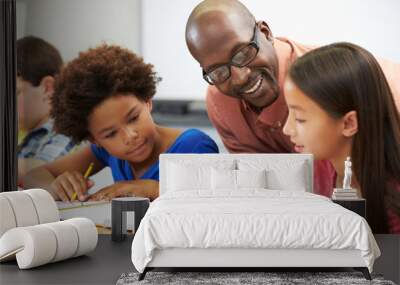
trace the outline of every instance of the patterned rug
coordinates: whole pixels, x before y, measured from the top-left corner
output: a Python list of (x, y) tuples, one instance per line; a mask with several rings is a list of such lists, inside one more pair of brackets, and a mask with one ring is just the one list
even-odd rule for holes
[(283, 285), (306, 284), (329, 284), (327, 285), (364, 284), (395, 285), (393, 281), (384, 280), (382, 276), (372, 274), (372, 281), (366, 280), (361, 272), (157, 272), (151, 271), (146, 274), (145, 280), (138, 281), (139, 273), (132, 273), (122, 274), (116, 285), (151, 284), (161, 285), (166, 284), (178, 285), (195, 284), (232, 285), (236, 284), (240, 285), (253, 284)]

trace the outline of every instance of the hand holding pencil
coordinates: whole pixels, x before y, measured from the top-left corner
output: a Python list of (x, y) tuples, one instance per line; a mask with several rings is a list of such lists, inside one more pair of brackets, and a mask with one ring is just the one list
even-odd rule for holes
[[(85, 180), (89, 177), (92, 171), (94, 164), (93, 162), (91, 163), (90, 164), (83, 177), (84, 177)], [(77, 198), (78, 192), (77, 194), (76, 190), (71, 198), (71, 201), (73, 201)]]
[(75, 170), (62, 172), (62, 174), (58, 176), (46, 187), (50, 193), (51, 193), (55, 200), (61, 200), (65, 202), (73, 201), (79, 197), (79, 201), (85, 201), (88, 197), (87, 193), (88, 189), (92, 187), (94, 183), (88, 179), (95, 165), (91, 163), (83, 175), (81, 172)]

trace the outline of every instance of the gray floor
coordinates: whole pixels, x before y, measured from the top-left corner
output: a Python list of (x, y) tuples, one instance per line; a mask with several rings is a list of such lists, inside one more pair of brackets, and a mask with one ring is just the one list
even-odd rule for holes
[[(130, 258), (132, 237), (120, 243), (111, 242), (111, 235), (99, 235), (99, 242), (95, 251), (87, 255), (27, 270), (19, 270), (16, 261), (0, 264), (0, 285), (17, 284), (115, 284), (122, 273), (134, 272), (135, 271)], [(382, 256), (376, 261), (374, 268), (374, 273), (383, 275), (385, 279), (394, 281), (396, 283), (400, 283), (400, 235), (376, 235), (375, 237), (382, 252)]]
[(123, 242), (117, 243), (111, 241), (111, 235), (99, 235), (99, 241), (96, 249), (87, 255), (54, 263), (31, 269), (25, 270), (19, 270), (15, 261), (0, 264), (0, 285), (19, 284), (111, 284), (115, 284), (122, 273), (135, 271), (130, 258), (132, 236)]

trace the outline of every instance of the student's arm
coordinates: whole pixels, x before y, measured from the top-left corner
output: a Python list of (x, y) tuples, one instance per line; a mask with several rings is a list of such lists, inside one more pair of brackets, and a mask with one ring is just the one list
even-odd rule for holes
[(155, 199), (159, 196), (159, 183), (157, 180), (147, 179), (140, 179), (138, 180), (122, 181), (106, 187), (100, 190), (94, 194), (90, 196), (89, 200), (93, 201), (100, 200), (109, 200), (115, 197), (124, 196), (135, 196), (146, 197), (150, 199), (151, 201)]
[(69, 151), (73, 148), (74, 144), (71, 139), (61, 134), (54, 134), (48, 137), (46, 137), (48, 141), (41, 141), (41, 146), (33, 151), (32, 156), (33, 157), (25, 158), (22, 157), (18, 159), (18, 175), (19, 181), (22, 181), (23, 177), (31, 170), (54, 160), (69, 153)]
[(19, 158), (18, 161), (18, 180), (22, 180), (25, 175), (31, 170), (40, 166), (46, 163), (47, 162), (39, 159), (31, 158)]
[(86, 146), (81, 149), (60, 158), (54, 161), (34, 169), (31, 171), (24, 177), (23, 182), (24, 188), (42, 188), (48, 190), (56, 200), (70, 201), (75, 192), (77, 192), (79, 200), (83, 200), (86, 199), (86, 192), (93, 184), (92, 182), (87, 180), (83, 176), (91, 162), (94, 163), (92, 174), (93, 174), (101, 170), (104, 166), (95, 156), (89, 146)]

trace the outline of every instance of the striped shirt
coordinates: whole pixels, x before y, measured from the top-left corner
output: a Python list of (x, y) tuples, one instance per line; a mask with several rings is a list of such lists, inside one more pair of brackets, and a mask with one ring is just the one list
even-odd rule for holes
[(52, 161), (66, 154), (74, 147), (74, 143), (67, 136), (57, 133), (53, 131), (53, 120), (49, 120), (39, 127), (33, 130), (27, 134), (18, 147), (18, 152), (17, 154), (19, 159), (32, 158), (44, 161)]

